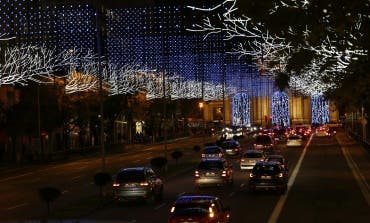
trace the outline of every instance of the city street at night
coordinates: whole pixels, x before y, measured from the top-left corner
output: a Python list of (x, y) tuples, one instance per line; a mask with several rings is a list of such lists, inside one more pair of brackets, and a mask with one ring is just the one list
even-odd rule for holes
[(165, 223), (288, 223), (293, 222), (322, 223), (370, 222), (370, 126), (368, 122), (370, 107), (370, 0), (364, 0), (143, 0), (0, 0), (0, 223)]

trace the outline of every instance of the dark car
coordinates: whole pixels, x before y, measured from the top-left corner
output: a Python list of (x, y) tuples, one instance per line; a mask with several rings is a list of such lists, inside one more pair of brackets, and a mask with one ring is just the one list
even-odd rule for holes
[(162, 199), (163, 193), (163, 182), (155, 173), (150, 167), (135, 167), (131, 168), (126, 168), (122, 169), (118, 172), (115, 180), (113, 184), (113, 197), (119, 201), (142, 200), (158, 200)]
[(224, 157), (224, 153), (221, 147), (217, 146), (218, 145), (214, 145), (212, 146), (207, 146), (202, 150), (201, 154), (201, 158), (220, 158)]
[(251, 192), (258, 190), (271, 190), (269, 189), (276, 190), (282, 194), (286, 192), (287, 188), (287, 174), (286, 172), (279, 162), (272, 161), (270, 162), (261, 161), (256, 163), (251, 172), (249, 178), (248, 187)]
[(259, 134), (261, 135), (257, 135), (255, 141), (253, 145), (253, 148), (258, 150), (259, 149), (264, 151), (265, 152), (269, 153), (273, 151), (274, 150), (275, 142), (271, 136), (269, 135), (263, 134)]
[(288, 171), (288, 162), (283, 155), (277, 154), (270, 154), (272, 155), (267, 155), (264, 160), (264, 161), (268, 162), (273, 161), (279, 162), (281, 164), (284, 169), (284, 170)]
[(224, 206), (220, 198), (215, 196), (203, 195), (185, 195), (178, 198), (173, 204), (170, 211), (170, 215), (168, 219), (168, 223), (186, 223), (184, 222), (193, 223), (230, 223), (230, 208)]
[(222, 186), (226, 184), (233, 184), (233, 171), (232, 166), (226, 159), (222, 158), (211, 158), (209, 159), (202, 159), (199, 164), (194, 174), (195, 180), (195, 185), (199, 188), (206, 186)]
[(235, 140), (231, 139), (227, 140), (226, 140), (221, 143), (221, 147), (224, 151), (225, 154), (232, 156), (236, 156), (241, 154), (241, 147), (239, 142)]

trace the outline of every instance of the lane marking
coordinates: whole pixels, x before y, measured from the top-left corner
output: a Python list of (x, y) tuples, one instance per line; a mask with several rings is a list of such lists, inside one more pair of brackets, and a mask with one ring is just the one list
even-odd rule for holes
[(18, 205), (17, 205), (7, 208), (8, 211), (21, 207), (29, 205), (28, 203), (23, 203)]
[(158, 210), (163, 207), (166, 206), (166, 203), (163, 203), (159, 205), (154, 208), (154, 210)]
[(16, 176), (5, 178), (1, 180), (0, 181), (1, 182), (3, 182), (19, 178), (30, 175), (32, 175), (32, 173), (25, 173), (27, 174), (23, 174)]
[(78, 176), (71, 178), (71, 180), (75, 180), (81, 178), (81, 176)]
[(277, 203), (274, 208), (274, 209), (269, 218), (268, 223), (276, 223), (279, 217), (287, 198), (291, 188), (293, 185), (300, 168), (304, 157), (306, 153), (307, 149), (312, 141), (313, 135), (311, 135), (311, 136), (303, 150), (295, 167), (289, 179), (287, 186), (287, 190), (285, 194), (281, 195)]
[(338, 137), (336, 137), (341, 147), (342, 152), (346, 160), (347, 164), (351, 170), (352, 173), (355, 178), (358, 185), (369, 207), (370, 205), (370, 188), (365, 178), (360, 171), (360, 170), (357, 165), (353, 159), (351, 155), (348, 151), (347, 147), (345, 146), (344, 145), (343, 141)]

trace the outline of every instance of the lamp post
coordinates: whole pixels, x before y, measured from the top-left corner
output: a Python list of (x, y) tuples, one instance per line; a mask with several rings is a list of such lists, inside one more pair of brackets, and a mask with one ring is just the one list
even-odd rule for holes
[(202, 140), (203, 146), (205, 143), (205, 125), (204, 110), (204, 104), (203, 102), (199, 102), (199, 104), (198, 104), (202, 118), (202, 130), (203, 128)]

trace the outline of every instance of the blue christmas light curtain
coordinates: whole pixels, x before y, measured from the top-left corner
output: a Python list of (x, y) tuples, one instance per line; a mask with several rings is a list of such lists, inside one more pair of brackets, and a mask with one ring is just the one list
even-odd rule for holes
[(272, 124), (275, 124), (284, 127), (286, 127), (290, 125), (289, 112), (289, 99), (288, 95), (284, 92), (280, 91), (276, 91), (272, 96)]
[(241, 92), (243, 93), (239, 93), (235, 94), (232, 100), (232, 124), (235, 126), (249, 126), (251, 125), (250, 116), (250, 102), (249, 97), (247, 93)]
[(324, 99), (323, 95), (312, 95), (311, 98), (311, 114), (312, 118), (311, 122), (314, 124), (324, 124), (329, 122), (329, 101)]

